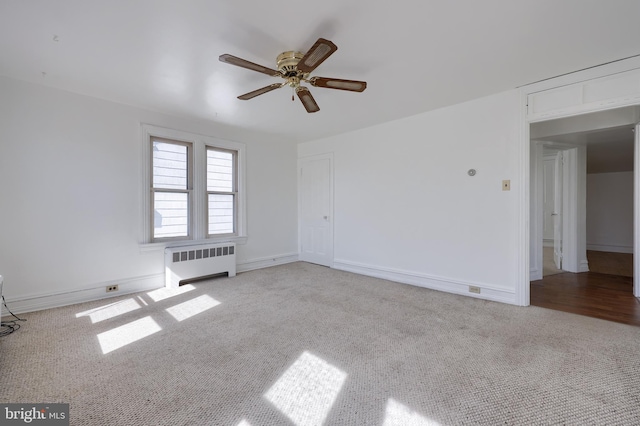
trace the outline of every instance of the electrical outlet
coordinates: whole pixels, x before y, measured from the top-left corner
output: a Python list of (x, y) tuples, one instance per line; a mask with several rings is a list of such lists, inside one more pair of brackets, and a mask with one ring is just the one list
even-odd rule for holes
[(106, 292), (111, 292), (118, 291), (118, 285), (111, 285), (106, 287)]
[(481, 288), (476, 286), (469, 286), (469, 292), (472, 293), (480, 294), (481, 292)]
[(502, 183), (502, 190), (505, 191), (510, 191), (510, 180), (503, 180)]

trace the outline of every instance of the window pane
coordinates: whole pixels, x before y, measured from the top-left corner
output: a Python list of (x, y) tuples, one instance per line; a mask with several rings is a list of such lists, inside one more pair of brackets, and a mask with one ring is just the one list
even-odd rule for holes
[(152, 183), (154, 188), (171, 189), (187, 189), (188, 182), (187, 179), (187, 146), (183, 145), (153, 141), (153, 181)]
[(207, 191), (234, 192), (234, 164), (233, 153), (225, 151), (219, 151), (211, 149), (207, 149)]
[(208, 196), (208, 214), (209, 234), (230, 234), (234, 232), (234, 195), (210, 194)]
[(154, 238), (164, 238), (171, 237), (188, 236), (188, 193), (154, 192)]

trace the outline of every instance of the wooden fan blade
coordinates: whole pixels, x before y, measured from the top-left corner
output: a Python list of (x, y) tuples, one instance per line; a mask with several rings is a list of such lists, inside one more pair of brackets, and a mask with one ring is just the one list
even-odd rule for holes
[(307, 53), (303, 57), (296, 66), (298, 70), (304, 73), (310, 73), (332, 54), (338, 49), (336, 45), (330, 41), (322, 38), (319, 38)]
[(283, 87), (284, 84), (279, 83), (275, 83), (275, 84), (270, 85), (239, 96), (238, 95), (238, 99), (244, 100), (248, 100), (276, 89)]
[(265, 67), (261, 65), (239, 58), (229, 54), (224, 54), (218, 57), (221, 62), (222, 62), (248, 69), (266, 74), (272, 76), (281, 76), (281, 73), (279, 71)]
[(335, 89), (351, 91), (358, 92), (362, 92), (367, 88), (367, 83), (363, 81), (348, 80), (342, 79), (329, 78), (319, 77), (314, 77), (309, 81), (314, 87), (319, 87)]
[(318, 112), (320, 109), (310, 92), (306, 87), (301, 86), (296, 89), (296, 93), (303, 104), (308, 113)]

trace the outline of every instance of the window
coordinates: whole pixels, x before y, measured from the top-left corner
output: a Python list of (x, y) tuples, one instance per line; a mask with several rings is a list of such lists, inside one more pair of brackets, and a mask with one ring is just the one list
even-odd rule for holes
[(231, 234), (235, 234), (235, 225), (236, 197), (237, 193), (236, 188), (236, 152), (214, 148), (207, 146), (206, 150), (207, 154), (207, 212), (208, 222), (207, 235)]
[(143, 195), (142, 199), (143, 223), (141, 241), (144, 246), (149, 245), (149, 250), (155, 250), (157, 246), (161, 247), (172, 241), (179, 241), (186, 244), (196, 244), (205, 241), (233, 241), (244, 244), (246, 237), (246, 225), (244, 179), (244, 168), (245, 148), (244, 144), (143, 124)]
[(151, 137), (152, 158), (151, 203), (153, 207), (152, 234), (153, 240), (169, 238), (189, 238), (191, 234), (191, 220), (190, 220), (192, 192), (192, 144)]

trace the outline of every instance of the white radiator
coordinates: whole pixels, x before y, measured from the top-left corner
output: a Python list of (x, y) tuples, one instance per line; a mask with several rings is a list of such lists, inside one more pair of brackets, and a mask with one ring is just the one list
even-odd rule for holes
[(209, 276), (226, 272), (230, 278), (236, 275), (236, 266), (235, 243), (222, 243), (218, 244), (211, 244), (192, 246), (165, 248), (165, 273), (166, 287), (171, 288), (175, 288), (179, 286), (181, 281)]

